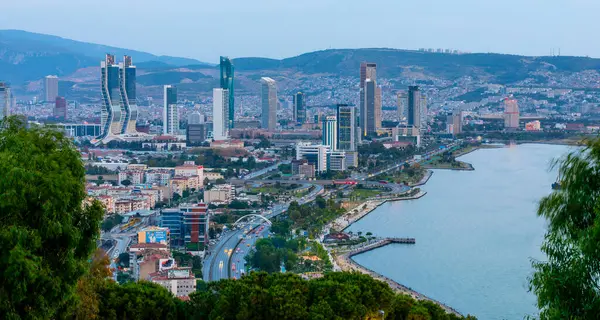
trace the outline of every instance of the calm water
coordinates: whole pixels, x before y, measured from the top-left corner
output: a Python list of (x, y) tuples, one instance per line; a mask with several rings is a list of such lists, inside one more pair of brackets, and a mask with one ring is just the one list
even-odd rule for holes
[(538, 200), (551, 192), (551, 184), (556, 180), (556, 171), (549, 172), (551, 159), (560, 157), (571, 149), (565, 146), (543, 145), (521, 145), (508, 148), (478, 150), (459, 159), (474, 164), (475, 172), (436, 170), (429, 182), (423, 188), (429, 193), (419, 200), (399, 202), (385, 204), (347, 229), (353, 231), (373, 232), (377, 236), (415, 237), (417, 245), (390, 245), (355, 257), (355, 261), (394, 280), (453, 307), (462, 313), (476, 315), (480, 320), (495, 319), (522, 319), (527, 315), (536, 315), (535, 298), (528, 290), (527, 278), (531, 273), (530, 258), (543, 258), (540, 248), (545, 230), (546, 221), (535, 216)]

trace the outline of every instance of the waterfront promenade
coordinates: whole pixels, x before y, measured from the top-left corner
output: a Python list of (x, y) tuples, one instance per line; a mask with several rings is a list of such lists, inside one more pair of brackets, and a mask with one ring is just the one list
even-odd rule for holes
[(326, 225), (326, 230), (332, 228), (336, 230), (343, 230), (352, 224), (361, 219), (367, 215), (378, 207), (385, 203), (389, 201), (396, 201), (413, 200), (418, 199), (426, 195), (426, 191), (420, 190), (418, 193), (412, 196), (404, 197), (393, 196), (389, 197), (380, 197), (376, 199), (367, 201), (350, 210), (345, 214), (339, 217), (327, 226)]

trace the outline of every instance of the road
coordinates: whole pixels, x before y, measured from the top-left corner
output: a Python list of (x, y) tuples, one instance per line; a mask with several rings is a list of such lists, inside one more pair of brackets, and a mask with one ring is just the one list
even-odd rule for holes
[[(229, 271), (234, 264), (236, 272), (232, 272), (232, 277), (239, 278), (241, 270), (245, 270), (245, 257), (254, 247), (254, 245), (259, 238), (267, 237), (270, 229), (267, 223), (262, 223), (257, 219), (258, 222), (249, 224), (239, 229), (229, 231), (221, 235), (218, 243), (212, 247), (210, 254), (204, 259), (203, 272), (203, 278), (207, 281), (216, 281), (229, 278)], [(273, 218), (285, 212), (289, 207), (289, 202), (285, 203), (277, 204), (264, 216), (268, 219)], [(296, 200), (300, 205), (314, 200), (317, 196), (323, 192), (323, 187), (316, 184), (314, 190), (302, 198)], [(259, 232), (250, 232), (244, 236), (244, 232), (254, 227), (263, 229)], [(236, 245), (240, 244), (240, 251), (236, 252)], [(232, 250), (231, 257), (228, 250)]]
[(243, 180), (250, 180), (262, 175), (270, 171), (273, 171), (278, 169), (279, 165), (284, 164), (288, 164), (292, 162), (290, 161), (280, 161), (270, 166), (257, 171), (252, 172), (243, 177)]

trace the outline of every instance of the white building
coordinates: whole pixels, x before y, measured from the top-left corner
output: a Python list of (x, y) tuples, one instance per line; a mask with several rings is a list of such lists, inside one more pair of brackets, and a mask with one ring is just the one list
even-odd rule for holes
[(58, 97), (59, 96), (58, 91), (58, 77), (53, 75), (49, 75), (44, 78), (44, 101), (48, 103), (54, 103), (57, 96)]
[(261, 121), (261, 125), (263, 129), (273, 130), (276, 129), (277, 123), (277, 89), (276, 82), (272, 78), (266, 77), (261, 77), (261, 100), (262, 110)]
[(0, 82), (0, 119), (1, 121), (4, 117), (8, 117), (10, 114), (10, 107), (11, 99), (10, 88), (8, 84), (3, 82)]
[(329, 146), (333, 150), (337, 150), (337, 141), (338, 143), (337, 134), (337, 118), (334, 116), (327, 116), (323, 121), (322, 128), (323, 126), (322, 133), (322, 137), (323, 145)]
[(164, 96), (163, 119), (163, 135), (170, 135), (174, 136), (179, 134), (179, 116), (177, 106), (177, 90), (175, 86), (169, 85), (164, 85)]
[(296, 160), (306, 159), (309, 164), (314, 166), (316, 172), (324, 172), (328, 170), (337, 171), (343, 171), (347, 169), (346, 155), (344, 151), (334, 151), (330, 146), (324, 145), (315, 145), (303, 142), (296, 143)]
[(213, 91), (213, 136), (214, 140), (224, 140), (228, 139), (229, 133), (228, 118), (229, 120), (229, 90), (220, 88), (214, 88)]
[(177, 268), (163, 270), (153, 274), (150, 274), (150, 281), (162, 286), (168, 290), (177, 297), (186, 297), (190, 294), (196, 291), (196, 280), (190, 269), (192, 268)]

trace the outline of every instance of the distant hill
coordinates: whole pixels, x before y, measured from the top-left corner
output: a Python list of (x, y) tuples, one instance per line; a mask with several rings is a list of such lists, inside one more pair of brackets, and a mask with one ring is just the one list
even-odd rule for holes
[[(452, 81), (464, 77), (468, 77), (490, 83), (511, 84), (527, 79), (528, 83), (544, 84), (551, 81), (554, 76), (589, 70), (600, 71), (600, 60), (586, 57), (533, 57), (514, 55), (487, 53), (461, 54), (433, 53), (420, 51), (383, 48), (367, 48), (363, 49), (334, 49), (312, 52), (284, 59), (273, 59), (257, 57), (245, 57), (232, 59), (236, 72), (236, 92), (255, 92), (258, 88), (258, 81), (261, 76), (272, 76), (284, 86), (300, 87), (321, 75), (358, 77), (360, 63), (365, 61), (378, 63), (377, 73), (379, 77), (389, 79), (392, 85), (408, 79), (418, 82), (440, 79)], [(190, 91), (190, 97), (197, 93), (208, 92), (218, 78), (218, 70), (215, 65), (201, 62), (193, 59), (154, 55), (150, 53), (71, 40), (59, 37), (16, 30), (0, 30), (0, 79), (12, 82), (22, 93), (27, 90), (24, 85), (31, 81), (37, 81), (49, 74), (68, 76), (81, 69), (92, 66), (96, 68), (106, 52), (114, 53), (119, 59), (126, 54), (131, 55), (138, 70), (138, 84), (147, 88), (168, 84), (175, 84)], [(78, 82), (77, 92), (82, 92), (83, 83)], [(90, 83), (97, 80), (89, 78), (83, 81)], [(80, 80), (78, 76), (70, 80)]]
[(56, 36), (34, 33), (18, 30), (0, 30), (0, 80), (5, 80), (19, 84), (28, 81), (37, 80), (48, 74), (67, 75), (72, 73), (80, 68), (98, 65), (106, 53), (111, 53), (119, 57), (127, 54), (132, 56), (135, 64), (147, 63), (157, 68), (157, 64), (164, 66), (203, 65), (207, 67), (215, 66), (194, 59), (166, 56), (158, 56), (145, 52), (96, 44), (67, 39)]
[(334, 49), (312, 52), (293, 57), (280, 60), (257, 58), (238, 58), (233, 61), (237, 71), (278, 70), (294, 70), (308, 74), (321, 73), (331, 73), (346, 76), (358, 75), (359, 64), (364, 61), (374, 62), (378, 65), (377, 72), (381, 77), (396, 78), (405, 70), (416, 70), (421, 71), (425, 74), (441, 78), (454, 79), (465, 76), (482, 77), (489, 77), (490, 81), (498, 83), (509, 83), (525, 79), (533, 72), (546, 70), (552, 72), (575, 72), (600, 69), (600, 60), (586, 57), (531, 57), (514, 55), (489, 53), (459, 54), (434, 53), (409, 50), (378, 48), (369, 49)]

